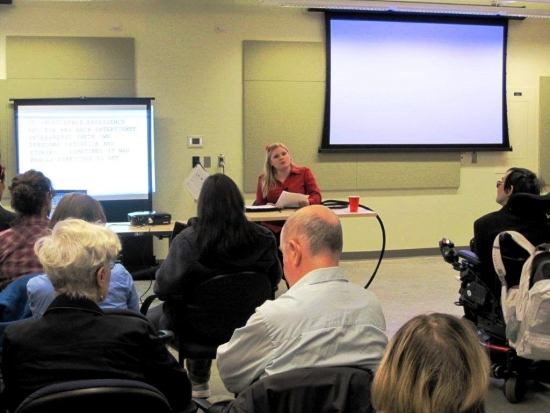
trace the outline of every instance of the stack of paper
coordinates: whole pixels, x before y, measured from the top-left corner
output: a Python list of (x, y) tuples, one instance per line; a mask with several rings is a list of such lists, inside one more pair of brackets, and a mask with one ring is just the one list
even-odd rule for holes
[(304, 194), (294, 193), (283, 191), (280, 196), (276, 204), (277, 207), (282, 208), (296, 208), (300, 207), (299, 202), (308, 202), (309, 196)]

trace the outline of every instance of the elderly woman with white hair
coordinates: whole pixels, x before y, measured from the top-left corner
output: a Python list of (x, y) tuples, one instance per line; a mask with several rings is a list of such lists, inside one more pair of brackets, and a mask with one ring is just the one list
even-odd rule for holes
[(77, 219), (69, 219), (56, 223), (51, 234), (39, 239), (35, 246), (35, 251), (54, 287), (56, 296), (42, 317), (37, 320), (26, 320), (9, 326), (5, 331), (3, 346), (2, 374), (5, 386), (2, 396), (8, 410), (14, 411), (24, 398), (40, 388), (53, 383), (83, 379), (112, 378), (140, 380), (156, 387), (166, 396), (174, 411), (182, 410), (189, 403), (191, 395), (191, 385), (186, 373), (156, 335), (152, 326), (146, 318), (128, 310), (103, 310), (96, 304), (108, 294), (112, 266), (121, 247), (119, 239), (109, 228)]

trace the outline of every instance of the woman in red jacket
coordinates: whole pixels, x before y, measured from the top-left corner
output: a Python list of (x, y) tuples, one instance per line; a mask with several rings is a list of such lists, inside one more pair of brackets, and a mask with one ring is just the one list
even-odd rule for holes
[[(298, 206), (318, 204), (322, 203), (322, 197), (315, 178), (312, 172), (309, 168), (296, 165), (286, 145), (279, 143), (274, 143), (266, 147), (266, 157), (263, 174), (259, 175), (256, 196), (256, 205), (275, 204), (283, 191), (308, 195), (308, 200)], [(278, 237), (284, 223), (283, 221), (261, 223), (271, 229)]]

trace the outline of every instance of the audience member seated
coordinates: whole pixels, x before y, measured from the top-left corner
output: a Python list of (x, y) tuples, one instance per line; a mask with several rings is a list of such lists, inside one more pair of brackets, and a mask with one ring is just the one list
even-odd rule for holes
[(217, 348), (217, 365), (220, 376), (227, 390), (234, 393), (240, 393), (256, 380), (271, 375), (304, 367), (350, 366), (376, 371), (387, 344), (385, 319), (379, 301), (373, 293), (348, 281), (338, 265), (343, 245), (342, 228), (339, 219), (329, 208), (318, 205), (304, 207), (291, 215), (282, 229), (281, 238), (281, 248), (283, 253), (285, 274), (291, 289), (273, 301), (269, 301), (258, 307), (245, 326), (236, 330), (229, 342)]
[[(50, 227), (53, 228), (57, 222), (69, 218), (78, 218), (93, 223), (106, 224), (106, 217), (100, 202), (85, 194), (77, 193), (72, 193), (64, 196), (58, 204), (51, 218)], [(128, 309), (139, 312), (139, 296), (131, 275), (122, 264), (116, 263), (112, 270), (108, 295), (97, 304), (102, 308), (117, 308)], [(36, 318), (41, 317), (55, 297), (54, 288), (46, 274), (40, 274), (29, 281), (27, 285), (27, 293), (32, 314)]]
[[(172, 329), (185, 302), (185, 295), (191, 293), (197, 285), (217, 275), (233, 272), (250, 271), (268, 274), (275, 291), (282, 277), (282, 270), (278, 259), (276, 241), (272, 232), (261, 225), (248, 221), (244, 213), (245, 206), (243, 197), (236, 184), (224, 174), (214, 174), (204, 181), (197, 204), (197, 217), (191, 220), (192, 225), (186, 228), (172, 240), (169, 252), (156, 274), (154, 293), (166, 302), (162, 305), (162, 317), (160, 313), (160, 305), (148, 311), (148, 316), (154, 324), (162, 328)], [(186, 359), (186, 365), (193, 387), (193, 397), (210, 397), (209, 381), (212, 359)]]
[(452, 315), (436, 313), (416, 316), (404, 324), (392, 338), (375, 376), (372, 388), (372, 404), (377, 413), (439, 413), (443, 412), (464, 413), (484, 413), (490, 368), (488, 355), (480, 344), (473, 325)]
[[(0, 232), (9, 229), (16, 216), (13, 212), (7, 210), (0, 204)], [(5, 188), (5, 168), (0, 162), (0, 201), (1, 201)]]
[[(544, 242), (550, 242), (550, 228), (548, 218), (545, 214), (535, 211), (527, 215), (515, 215), (508, 206), (508, 200), (513, 194), (524, 193), (539, 195), (544, 188), (544, 182), (528, 169), (515, 167), (509, 169), (505, 175), (496, 185), (497, 189), (496, 202), (503, 207), (499, 210), (485, 215), (477, 219), (474, 223), (474, 236), (472, 244), (472, 248), (482, 263), (483, 279), (490, 289), (500, 296), (500, 284), (493, 266), (492, 256), (493, 244), (496, 237), (500, 232), (511, 230), (516, 231), (524, 235), (534, 246)], [(510, 286), (519, 283), (519, 277), (516, 281), (510, 280)], [(519, 247), (519, 253), (524, 252)]]
[(190, 403), (191, 387), (188, 377), (160, 339), (147, 319), (140, 314), (127, 310), (103, 310), (96, 304), (107, 296), (113, 263), (122, 247), (117, 235), (103, 225), (94, 224), (78, 219), (67, 219), (57, 223), (51, 234), (36, 241), (35, 250), (56, 291), (56, 297), (41, 318), (21, 321), (6, 328), (3, 343), (2, 375), (5, 386), (2, 396), (8, 409), (13, 412), (23, 399), (35, 391), (47, 385), (65, 381), (100, 378), (117, 378), (143, 381), (159, 389), (167, 398), (174, 411), (180, 411)]
[(48, 233), (49, 220), (48, 216), (51, 209), (51, 202), (54, 192), (50, 180), (40, 172), (34, 170), (30, 170), (13, 178), (12, 183), (9, 188), (11, 193), (11, 205), (16, 213), (16, 219), (11, 228), (0, 233), (0, 289), (4, 288), (7, 284), (17, 277), (28, 274), (43, 272), (43, 268), (33, 250), (35, 241), (42, 236)]

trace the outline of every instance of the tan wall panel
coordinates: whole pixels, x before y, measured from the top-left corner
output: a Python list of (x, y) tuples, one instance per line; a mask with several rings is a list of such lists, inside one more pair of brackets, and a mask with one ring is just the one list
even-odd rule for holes
[(243, 41), (245, 52), (244, 75), (244, 80), (311, 81), (325, 81), (325, 43), (302, 42), (252, 41)]
[(55, 37), (17, 36), (7, 36), (6, 40), (7, 66), (7, 78), (32, 79), (134, 79), (135, 68), (134, 45), (134, 38)]
[(135, 85), (134, 80), (111, 80), (107, 79), (103, 80), (49, 79), (9, 79), (7, 88), (8, 98), (12, 99), (19, 98), (49, 98), (95, 97), (135, 97)]
[(405, 153), (358, 154), (357, 171), (357, 188), (378, 189), (400, 188), (407, 189), (420, 189), (435, 188), (439, 189), (450, 188), (457, 188), (460, 184), (460, 153), (422, 153), (412, 152)]
[(460, 184), (460, 153), (347, 153), (341, 154), (319, 153), (323, 123), (325, 83), (324, 45), (320, 43), (245, 41), (244, 46), (244, 170), (256, 172), (252, 174), (245, 174), (244, 191), (248, 193), (256, 191), (257, 176), (261, 173), (265, 156), (265, 145), (275, 142), (282, 142), (287, 144), (297, 164), (308, 166), (313, 170), (322, 191), (347, 191), (378, 189), (402, 189), (457, 188)]
[(539, 94), (540, 102), (539, 106), (540, 110), (540, 126), (539, 149), (539, 166), (540, 176), (544, 179), (546, 183), (550, 184), (550, 103), (550, 77), (540, 77), (540, 92)]
[[(312, 167), (322, 190), (355, 189), (355, 163), (349, 164), (350, 156), (337, 155), (337, 158), (318, 153), (322, 129), (322, 122), (315, 121), (323, 117), (324, 82), (292, 82), (250, 81), (245, 83), (245, 171), (254, 171), (254, 173), (245, 175), (244, 192), (255, 192), (258, 175), (262, 172), (265, 155), (265, 146), (275, 142), (285, 143), (289, 148), (297, 164)], [(336, 166), (340, 172), (337, 175), (333, 174)], [(347, 162), (341, 169), (339, 162)], [(351, 154), (351, 160), (355, 162), (355, 156)]]

